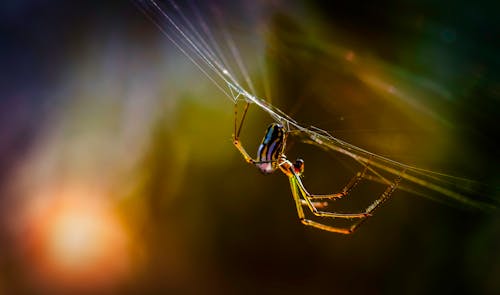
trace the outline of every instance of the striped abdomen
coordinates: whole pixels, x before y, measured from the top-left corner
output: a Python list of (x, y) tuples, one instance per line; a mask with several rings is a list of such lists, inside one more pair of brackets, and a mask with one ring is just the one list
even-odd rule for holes
[(278, 162), (280, 157), (283, 152), (285, 142), (284, 141), (285, 134), (282, 125), (274, 123), (269, 126), (261, 143), (258, 150), (257, 157), (257, 161), (256, 166), (264, 173), (271, 173), (275, 171), (278, 167)]

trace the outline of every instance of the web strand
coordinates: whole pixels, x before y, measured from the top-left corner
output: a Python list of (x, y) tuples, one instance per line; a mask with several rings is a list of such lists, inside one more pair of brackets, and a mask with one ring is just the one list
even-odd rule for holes
[[(312, 126), (304, 127), (286, 114), (265, 100), (256, 96), (254, 87), (242, 58), (230, 33), (223, 26), (222, 33), (230, 53), (250, 90), (250, 92), (240, 85), (232, 70), (230, 60), (223, 54), (223, 50), (196, 5), (189, 1), (201, 28), (196, 27), (180, 9), (174, 0), (168, 0), (170, 8), (163, 8), (154, 0), (138, 1), (140, 7), (166, 37), (203, 72), (218, 89), (236, 103), (241, 100), (251, 103), (270, 115), (275, 121), (283, 125), (286, 131), (299, 135), (303, 141), (317, 146), (325, 150), (342, 154), (347, 156), (370, 170), (371, 174), (365, 178), (371, 181), (388, 184), (389, 180), (383, 176), (381, 172), (400, 177), (404, 181), (399, 188), (417, 195), (428, 196), (428, 190), (468, 206), (484, 209), (496, 209), (496, 206), (487, 202), (477, 201), (472, 198), (476, 192), (474, 188), (478, 183), (470, 180), (422, 169), (404, 164), (370, 152), (341, 140), (333, 136), (328, 132)], [(482, 195), (484, 199), (492, 199)]]

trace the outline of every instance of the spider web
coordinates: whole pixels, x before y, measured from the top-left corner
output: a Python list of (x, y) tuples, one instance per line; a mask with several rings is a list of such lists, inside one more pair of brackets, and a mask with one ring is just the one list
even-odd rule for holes
[[(390, 184), (394, 178), (401, 177), (402, 181), (398, 189), (439, 201), (446, 202), (453, 201), (467, 206), (488, 210), (497, 208), (497, 203), (491, 196), (491, 189), (476, 181), (436, 172), (407, 165), (373, 153), (337, 138), (326, 131), (315, 127), (302, 125), (266, 100), (256, 95), (255, 87), (250, 78), (233, 36), (228, 31), (224, 22), (225, 17), (216, 5), (212, 5), (207, 8), (213, 17), (209, 18), (193, 1), (189, 0), (181, 7), (173, 0), (160, 1), (152, 0), (136, 0), (135, 4), (182, 53), (226, 96), (234, 102), (244, 101), (256, 106), (271, 116), (273, 120), (283, 125), (287, 131), (296, 135), (304, 142), (315, 145), (327, 151), (339, 153), (347, 156), (363, 166), (367, 166), (370, 173), (363, 177), (367, 180), (384, 184)], [(217, 42), (221, 38), (226, 42)]]

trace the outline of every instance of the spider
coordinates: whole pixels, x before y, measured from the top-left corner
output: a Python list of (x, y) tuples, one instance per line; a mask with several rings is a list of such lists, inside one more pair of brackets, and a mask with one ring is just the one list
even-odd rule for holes
[[(321, 202), (321, 200), (332, 200), (341, 198), (347, 196), (351, 191), (367, 173), (368, 164), (364, 164), (364, 170), (356, 174), (345, 186), (340, 192), (332, 194), (320, 195), (312, 194), (308, 192), (302, 182), (301, 177), (304, 171), (304, 160), (299, 158), (293, 164), (285, 155), (285, 148), (287, 137), (290, 132), (286, 130), (281, 124), (276, 123), (272, 123), (267, 129), (258, 150), (256, 159), (251, 158), (244, 148), (239, 138), (245, 117), (249, 107), (250, 103), (246, 102), (240, 122), (238, 123), (238, 107), (235, 103), (235, 118), (233, 138), (233, 143), (242, 155), (247, 163), (254, 165), (264, 174), (269, 174), (279, 170), (288, 176), (299, 219), (305, 225), (331, 232), (343, 234), (351, 234), (357, 230), (363, 223), (380, 205), (390, 197), (397, 187), (401, 179), (401, 174), (389, 185), (379, 198), (366, 208), (364, 212), (356, 213), (339, 213), (324, 211), (320, 210), (326, 206), (327, 202)], [(326, 218), (359, 219), (349, 227), (344, 228), (331, 226), (323, 223), (311, 220), (306, 218), (303, 207), (307, 207), (315, 216)]]

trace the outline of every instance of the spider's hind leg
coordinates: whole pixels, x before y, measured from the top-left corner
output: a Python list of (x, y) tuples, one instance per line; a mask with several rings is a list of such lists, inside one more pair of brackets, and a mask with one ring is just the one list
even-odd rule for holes
[(245, 106), (244, 107), (242, 117), (238, 125), (238, 105), (236, 102), (234, 105), (234, 127), (233, 140), (237, 141), (239, 138), (240, 133), (250, 104), (249, 102), (245, 102)]
[(251, 157), (250, 156), (243, 146), (239, 138), (240, 133), (250, 104), (249, 102), (245, 102), (245, 104), (243, 112), (241, 119), (238, 124), (238, 105), (239, 104), (235, 103), (234, 115), (235, 115), (234, 121), (234, 125), (233, 142), (234, 145), (239, 151), (244, 158), (246, 162), (252, 164), (256, 164), (256, 161)]

